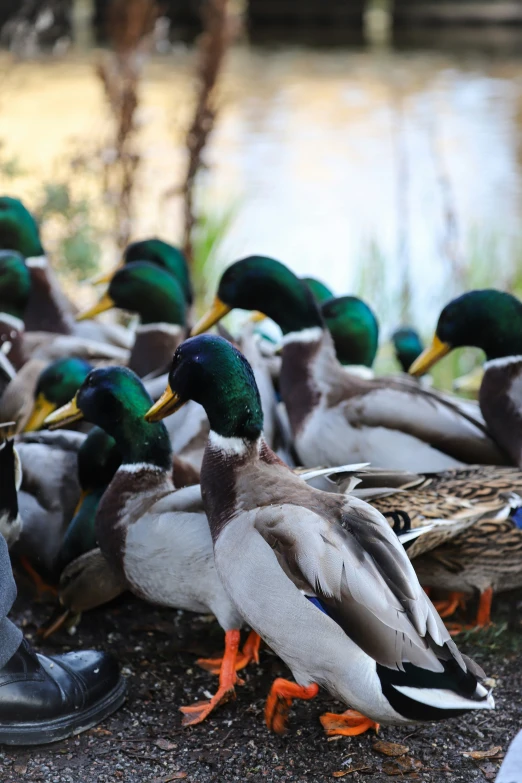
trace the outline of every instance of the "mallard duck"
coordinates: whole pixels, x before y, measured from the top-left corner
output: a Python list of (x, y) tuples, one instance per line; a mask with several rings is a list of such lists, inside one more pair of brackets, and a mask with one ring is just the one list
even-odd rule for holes
[(185, 726), (198, 723), (223, 701), (231, 697), (237, 680), (236, 667), (257, 658), (257, 650), (248, 650), (237, 656), (242, 619), (224, 589), (215, 570), (210, 533), (203, 507), (199, 485), (176, 490), (172, 480), (172, 451), (167, 431), (162, 423), (150, 424), (143, 418), (153, 401), (137, 376), (127, 368), (109, 367), (92, 370), (71, 402), (48, 417), (47, 423), (52, 425), (69, 423), (83, 418), (101, 427), (114, 438), (122, 456), (122, 463), (99, 503), (96, 519), (96, 536), (103, 554), (136, 595), (154, 603), (198, 612), (213, 613), (225, 631), (225, 652), (220, 669), (220, 687), (209, 701), (183, 708)]
[(391, 337), (395, 352), (396, 359), (400, 365), (403, 372), (407, 373), (409, 369), (418, 356), (423, 352), (423, 345), (417, 331), (411, 327), (404, 326), (395, 330)]
[(32, 576), (39, 590), (45, 590), (56, 580), (56, 561), (64, 533), (73, 517), (80, 495), (80, 489), (77, 472), (77, 462), (78, 452), (85, 438), (83, 433), (62, 430), (54, 432), (41, 432), (24, 434), (18, 437), (16, 444), (22, 467), (22, 481), (18, 496), (19, 511), (22, 522), (19, 538), (13, 547), (13, 553), (22, 560), (26, 569)]
[(77, 316), (77, 320), (90, 319), (103, 312), (117, 307), (139, 314), (140, 323), (136, 330), (134, 343), (128, 363), (129, 367), (141, 377), (165, 371), (176, 347), (186, 335), (186, 306), (185, 293), (173, 275), (156, 264), (144, 261), (137, 261), (127, 264), (116, 271), (111, 279), (107, 290), (95, 305), (85, 310)]
[(303, 277), (301, 280), (307, 284), (317, 302), (321, 304), (335, 297), (330, 288), (321, 281), (312, 277)]
[(289, 269), (275, 259), (253, 256), (234, 263), (223, 273), (214, 306), (193, 329), (192, 334), (198, 334), (209, 328), (234, 307), (259, 310), (277, 322), (283, 331), (282, 365), (279, 390), (288, 412), (297, 453), (303, 465), (337, 465), (357, 461), (398, 469), (439, 470), (471, 463), (506, 464), (509, 460), (489, 435), (481, 421), (460, 409), (447, 397), (423, 388), (406, 378), (386, 378), (364, 379), (345, 372), (336, 358), (332, 340), (310, 290)]
[(104, 493), (121, 463), (121, 455), (115, 441), (100, 428), (94, 427), (83, 442), (78, 452), (77, 465), (79, 483), (81, 488), (81, 494), (73, 517), (64, 534), (57, 556), (57, 568), (60, 573), (74, 559), (96, 547), (95, 520), (97, 508)]
[(479, 403), (484, 419), (493, 438), (517, 466), (522, 468), (522, 402), (519, 390), (522, 367), (522, 303), (510, 294), (492, 289), (471, 291), (451, 301), (441, 312), (431, 346), (422, 353), (410, 368), (410, 373), (416, 376), (426, 371), (451, 350), (463, 346), (470, 346), (482, 349), (486, 357), (484, 372), (479, 394)]
[(202, 492), (212, 535), (216, 569), (240, 613), (290, 668), (297, 682), (277, 679), (272, 686), (264, 714), (269, 727), (282, 733), (292, 698), (312, 699), (322, 685), (335, 697), (361, 713), (321, 716), (327, 733), (356, 734), (378, 723), (397, 724), (442, 719), (474, 709), (492, 709), (494, 703), (479, 666), (461, 655), (421, 586), (402, 546), (380, 513), (363, 501), (310, 488), (284, 465), (269, 448), (262, 436), (263, 415), (253, 374), (242, 354), (222, 338), (205, 335), (185, 341), (175, 352), (165, 395), (146, 413), (146, 419), (156, 423), (191, 399), (204, 406), (211, 426), (201, 474)]
[(63, 293), (44, 253), (40, 238), (38, 226), (34, 218), (20, 200), (3, 195), (0, 199), (0, 248), (19, 252), (25, 259), (25, 263), (30, 273), (31, 285), (29, 301), (25, 317), (25, 327), (27, 331), (40, 331), (71, 335), (85, 339), (103, 343), (112, 343), (120, 348), (129, 349), (132, 337), (126, 330), (116, 325), (86, 324), (75, 324), (74, 319), (75, 308)]
[[(424, 528), (428, 523), (436, 523), (420, 537), (411, 542), (407, 550), (422, 585), (426, 587), (441, 588), (452, 592), (452, 599), (440, 605), (444, 615), (448, 617), (457, 606), (461, 596), (476, 593), (481, 597), (474, 627), (489, 625), (492, 595), (522, 586), (522, 572), (520, 568), (522, 553), (522, 526), (520, 521), (522, 502), (522, 474), (517, 467), (471, 466), (432, 474), (420, 474), (384, 471), (364, 467), (354, 474), (359, 482), (354, 492), (355, 496), (363, 498), (392, 521), (396, 516), (408, 520), (408, 529)], [(341, 469), (333, 473), (322, 472), (341, 492), (352, 491), (354, 476), (353, 470), (345, 477)]]
[[(74, 336), (45, 332), (31, 332), (26, 329), (26, 322), (31, 306), (31, 280), (30, 273), (21, 255), (11, 251), (0, 251), (0, 342), (1, 352), (9, 361), (15, 370), (22, 368), (29, 359), (36, 358), (49, 361), (69, 355), (81, 356), (85, 358), (126, 362), (129, 352), (118, 347)], [(2, 213), (0, 200), (0, 223)]]
[(352, 372), (357, 372), (363, 377), (372, 378), (374, 374), (371, 370), (377, 353), (379, 336), (379, 328), (377, 318), (369, 306), (356, 296), (344, 296), (337, 298), (332, 298), (321, 304), (321, 313), (333, 340), (335, 351), (338, 361)]
[(37, 431), (41, 428), (47, 415), (63, 405), (72, 397), (92, 368), (91, 364), (83, 359), (74, 357), (67, 357), (48, 364), (39, 374), (34, 391), (32, 409), (24, 428), (25, 432)]
[(110, 283), (117, 271), (127, 264), (139, 261), (147, 261), (158, 266), (171, 274), (182, 288), (188, 309), (193, 305), (193, 292), (188, 264), (185, 256), (180, 249), (164, 241), (154, 237), (134, 242), (128, 245), (124, 251), (121, 264), (109, 272), (100, 274), (91, 280), (91, 284)]
[(9, 548), (19, 539), (22, 524), (18, 509), (18, 499), (17, 494), (21, 484), (22, 476), (19, 456), (14, 446), (14, 442), (11, 436), (11, 422), (0, 426), (0, 533), (6, 541)]

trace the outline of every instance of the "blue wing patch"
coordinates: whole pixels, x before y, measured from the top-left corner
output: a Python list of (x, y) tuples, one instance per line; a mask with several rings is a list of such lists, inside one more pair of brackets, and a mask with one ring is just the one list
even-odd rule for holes
[(515, 525), (518, 529), (522, 529), (522, 507), (518, 507), (518, 508), (511, 512), (510, 516), (513, 521)]

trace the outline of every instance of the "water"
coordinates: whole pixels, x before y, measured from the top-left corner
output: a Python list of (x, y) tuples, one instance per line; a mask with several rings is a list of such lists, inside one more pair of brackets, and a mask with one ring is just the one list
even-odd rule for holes
[[(505, 284), (517, 273), (521, 256), (521, 186), (522, 60), (512, 57), (423, 52), (278, 50), (269, 52), (240, 47), (231, 53), (221, 87), (221, 113), (208, 155), (210, 170), (205, 179), (205, 208), (216, 214), (236, 205), (237, 215), (220, 251), (221, 264), (254, 252), (277, 256), (303, 275), (318, 275), (339, 294), (362, 289), (388, 328), (400, 320), (400, 293), (405, 277), (411, 284), (413, 321), (430, 330), (439, 308), (453, 292), (466, 285)], [(17, 155), (27, 173), (9, 182), (3, 176), (1, 187), (34, 202), (42, 182), (70, 174), (69, 157), (100, 145), (110, 129), (101, 88), (92, 71), (99, 53), (93, 51), (56, 61), (28, 62), (8, 68), (0, 84), (0, 137), (4, 142), (3, 155)], [(135, 235), (157, 233), (173, 240), (180, 237), (181, 213), (177, 198), (165, 198), (165, 192), (181, 180), (183, 169), (183, 138), (192, 99), (193, 52), (181, 50), (148, 63), (143, 85), (139, 142), (144, 158), (139, 181)], [(85, 190), (101, 212), (105, 209), (95, 182), (78, 175), (76, 185)], [(106, 257), (116, 253), (110, 243), (104, 243)]]

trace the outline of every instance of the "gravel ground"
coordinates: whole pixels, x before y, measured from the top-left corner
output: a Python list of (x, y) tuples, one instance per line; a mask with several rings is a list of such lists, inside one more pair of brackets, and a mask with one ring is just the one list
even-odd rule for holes
[[(223, 706), (203, 724), (191, 729), (181, 729), (178, 706), (206, 698), (205, 691), (214, 691), (217, 679), (194, 664), (196, 656), (216, 654), (222, 645), (222, 634), (213, 619), (152, 607), (126, 595), (108, 607), (85, 615), (74, 637), (62, 632), (41, 645), (34, 630), (50, 614), (50, 607), (19, 598), (13, 614), (37, 649), (53, 652), (92, 646), (108, 650), (118, 657), (129, 685), (127, 703), (101, 726), (78, 737), (49, 746), (29, 749), (0, 749), (0, 782), (5, 783), (36, 781), (50, 783), (168, 783), (179, 780), (195, 783), (244, 781), (278, 783), (327, 781), (335, 778), (376, 783), (402, 777), (413, 781), (493, 781), (508, 743), (522, 726), (522, 673), (520, 668), (521, 632), (507, 632), (500, 616), (496, 615), (497, 624), (492, 630), (459, 638), (460, 648), (474, 657), (497, 682), (495, 693), (497, 708), (494, 713), (480, 712), (437, 724), (381, 729), (380, 738), (386, 744), (380, 749), (374, 732), (359, 737), (326, 739), (318, 719), (322, 711), (342, 711), (342, 706), (323, 695), (312, 701), (295, 703), (286, 737), (270, 735), (263, 722), (264, 699), (275, 676), (288, 676), (285, 667), (267, 648), (262, 648), (260, 665), (249, 667), (245, 674), (245, 685), (237, 688), (237, 700)], [(463, 754), (472, 751), (489, 751), (490, 758), (473, 759)], [(387, 743), (398, 743), (403, 748), (390, 748)], [(402, 755), (385, 755), (384, 750)]]

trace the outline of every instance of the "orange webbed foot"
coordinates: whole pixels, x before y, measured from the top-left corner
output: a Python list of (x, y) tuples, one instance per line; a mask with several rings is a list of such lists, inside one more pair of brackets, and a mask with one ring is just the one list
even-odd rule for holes
[(52, 594), (53, 596), (57, 597), (58, 593), (57, 588), (46, 583), (34, 568), (26, 556), (20, 556), (20, 564), (29, 576), (35, 587), (37, 592), (38, 598), (42, 597), (43, 593), (47, 592)]
[(493, 594), (493, 589), (490, 586), (481, 593), (477, 613), (476, 622), (469, 625), (463, 625), (455, 623), (449, 624), (447, 626), (451, 636), (457, 635), (465, 630), (471, 631), (483, 629), (491, 625), (491, 609)]
[(446, 600), (439, 601), (435, 601), (434, 605), (441, 618), (447, 618), (454, 614), (458, 608), (465, 608), (466, 601), (465, 600), (465, 594), (458, 592), (450, 592)]
[(293, 701), (296, 698), (307, 700), (314, 698), (320, 689), (317, 684), (313, 683), (308, 686), (301, 686), (296, 683), (281, 678), (277, 678), (272, 685), (265, 707), (265, 721), (268, 728), (275, 733), (282, 734), (286, 732), (289, 711)]
[[(259, 651), (261, 639), (256, 632), (251, 631), (241, 651), (237, 654), (235, 668), (237, 672), (242, 669), (252, 662), (259, 663)], [(200, 667), (213, 674), (219, 675), (223, 659), (222, 658), (202, 659), (198, 659), (196, 662)]]
[(180, 711), (184, 714), (182, 721), (183, 726), (195, 725), (201, 722), (218, 706), (235, 697), (235, 686), (238, 681), (236, 673), (236, 660), (238, 652), (240, 637), (239, 629), (225, 632), (225, 650), (219, 674), (220, 680), (218, 691), (210, 700), (201, 702), (188, 706), (181, 707)]
[(378, 733), (380, 727), (379, 724), (361, 714), (360, 712), (353, 710), (348, 710), (341, 714), (329, 713), (324, 713), (320, 718), (321, 723), (326, 732), (327, 736), (357, 736), (367, 731), (372, 728)]

